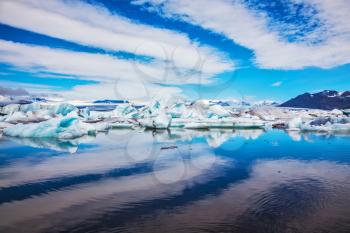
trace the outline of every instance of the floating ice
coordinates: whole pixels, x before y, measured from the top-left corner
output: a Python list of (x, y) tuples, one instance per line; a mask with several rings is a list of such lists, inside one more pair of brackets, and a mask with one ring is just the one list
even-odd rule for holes
[(337, 109), (333, 109), (330, 113), (334, 115), (340, 115), (338, 116), (343, 115), (343, 112)]
[(43, 122), (37, 123), (25, 124), (19, 123), (19, 124), (8, 127), (3, 130), (4, 135), (16, 137), (51, 138), (56, 138), (67, 139), (76, 138), (88, 134), (92, 134), (98, 130), (100, 130), (101, 126), (95, 127), (90, 124), (84, 123), (80, 121), (72, 114), (73, 116), (68, 115), (65, 117), (57, 118), (53, 118), (49, 120)]
[(225, 117), (229, 117), (231, 115), (229, 111), (223, 107), (219, 105), (213, 105), (209, 107), (208, 116), (209, 118), (216, 117), (221, 118)]
[(288, 130), (293, 131), (299, 131), (301, 126), (303, 122), (302, 118), (298, 117), (294, 118), (288, 122)]
[(151, 116), (147, 118), (141, 119), (139, 120), (142, 126), (147, 127), (145, 128), (160, 129), (164, 129), (169, 128), (172, 118), (164, 112), (160, 112), (155, 116)]
[(300, 126), (301, 130), (308, 131), (332, 132), (350, 132), (350, 117), (330, 117), (326, 118), (317, 118), (314, 120), (305, 123)]
[(55, 104), (40, 103), (36, 102), (37, 103), (25, 104), (10, 104), (5, 106), (1, 108), (0, 112), (1, 114), (10, 115), (16, 112), (21, 112), (25, 113), (30, 112), (35, 112), (41, 110), (47, 110), (52, 114), (60, 115), (64, 116), (73, 111), (77, 111), (76, 107), (70, 104), (65, 103)]
[(335, 109), (331, 111), (312, 109), (302, 109), (282, 108), (270, 106), (259, 107), (255, 106), (251, 107), (239, 108), (217, 101), (200, 100), (189, 103), (183, 100), (175, 99), (171, 100), (154, 100), (147, 104), (136, 107), (131, 103), (120, 103), (112, 110), (102, 110), (86, 108), (78, 110), (75, 106), (65, 103), (37, 102), (29, 104), (10, 104), (6, 106), (0, 107), (0, 127), (6, 135), (19, 137), (50, 138), (73, 138), (108, 130), (112, 128), (136, 128), (140, 127), (156, 129), (176, 128), (191, 129), (203, 129), (207, 130), (216, 129), (262, 129), (266, 130), (272, 127), (286, 129), (290, 131), (345, 131), (349, 131), (349, 117), (346, 116), (346, 112)]

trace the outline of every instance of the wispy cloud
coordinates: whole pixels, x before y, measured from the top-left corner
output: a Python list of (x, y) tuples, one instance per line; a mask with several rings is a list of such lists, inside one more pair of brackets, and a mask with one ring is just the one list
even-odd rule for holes
[(128, 19), (112, 13), (100, 6), (95, 6), (79, 1), (60, 1), (56, 0), (44, 1), (27, 0), (7, 1), (5, 0), (0, 2), (0, 22), (12, 26), (28, 30), (53, 37), (70, 41), (84, 45), (100, 48), (113, 51), (125, 51), (133, 54), (144, 55), (152, 57), (162, 61), (169, 61), (179, 69), (194, 69), (199, 70), (204, 73), (213, 74), (219, 73), (233, 68), (235, 64), (218, 51), (210, 47), (202, 45), (189, 39), (186, 35), (173, 31), (133, 22)]
[[(303, 35), (303, 41), (292, 42), (282, 38), (280, 30), (294, 30), (294, 32), (301, 31), (301, 27), (306, 27), (301, 23), (293, 28), (288, 27), (282, 23), (277, 27), (271, 27), (269, 19), (265, 13), (248, 7), (241, 1), (233, 1), (219, 0), (215, 1), (205, 0), (192, 1), (182, 0), (136, 0), (134, 4), (144, 4), (164, 16), (182, 20), (197, 25), (214, 32), (222, 34), (236, 43), (253, 50), (255, 54), (255, 62), (259, 67), (279, 69), (298, 69), (306, 67), (313, 66), (324, 68), (328, 68), (344, 64), (350, 63), (350, 25), (348, 22), (348, 12), (350, 12), (350, 3), (346, 0), (291, 0), (289, 4), (294, 4), (302, 2), (306, 3), (309, 8), (305, 10), (316, 9), (314, 14), (309, 17), (316, 17), (322, 20), (323, 26), (322, 30), (316, 31), (310, 37)], [(313, 43), (316, 37), (322, 37), (322, 43)]]
[[(0, 40), (0, 61), (36, 74), (47, 72), (60, 75), (71, 75), (82, 79), (99, 81), (100, 85), (78, 86), (68, 93), (70, 97), (78, 97), (91, 98), (91, 90), (94, 89), (94, 98), (104, 98), (111, 94), (116, 92), (114, 86), (117, 81), (119, 90), (125, 90), (128, 97), (139, 97), (144, 95), (179, 93), (181, 89), (167, 86), (177, 84), (198, 84), (209, 83), (214, 76), (223, 72), (235, 69), (235, 62), (227, 58), (225, 54), (212, 47), (203, 45), (190, 39), (187, 35), (178, 32), (139, 23), (112, 13), (100, 5), (93, 5), (80, 1), (66, 1), (54, 0), (48, 1), (24, 0), (11, 1), (5, 0), (0, 2), (0, 22), (10, 26), (69, 41), (86, 46), (98, 48), (110, 51), (122, 51), (137, 55), (145, 55), (154, 59), (150, 61), (142, 63), (132, 59), (117, 58), (109, 55), (103, 54), (71, 51), (66, 49), (54, 49), (49, 47), (32, 45)], [(138, 91), (130, 90), (138, 86)]]
[(276, 82), (275, 82), (270, 86), (277, 87), (281, 86), (282, 82), (280, 81)]
[[(48, 93), (52, 94), (60, 90), (58, 88), (54, 86), (44, 85), (40, 84), (24, 83), (12, 81), (0, 81), (0, 86), (4, 86), (0, 88), (0, 95), (8, 95), (12, 96), (21, 95), (35, 94)], [(14, 90), (12, 91), (4, 91), (5, 89), (8, 90)], [(6, 88), (3, 87), (8, 87)]]
[[(134, 61), (126, 60), (122, 60), (111, 56), (71, 51), (40, 46), (32, 46), (24, 44), (0, 40), (0, 49), (1, 47), (0, 60), (32, 72), (48, 72), (75, 76), (85, 80), (92, 80), (102, 82), (98, 84), (77, 87), (72, 91), (67, 91), (68, 97), (80, 97), (84, 99), (116, 97), (123, 97), (127, 99), (151, 97), (151, 95), (165, 93), (169, 94), (181, 92), (179, 88), (167, 88), (163, 85), (186, 83), (195, 83), (197, 82), (195, 77), (184, 79), (171, 72), (165, 76), (164, 73), (164, 67), (158, 64), (138, 64)], [(143, 73), (147, 72), (148, 76)]]

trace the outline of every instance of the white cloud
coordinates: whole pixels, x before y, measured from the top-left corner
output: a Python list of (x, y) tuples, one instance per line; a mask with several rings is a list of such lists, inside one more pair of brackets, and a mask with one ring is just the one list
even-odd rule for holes
[(281, 86), (282, 82), (280, 81), (276, 82), (272, 84), (273, 87), (277, 87)]
[(54, 88), (53, 86), (38, 84), (27, 83), (23, 83), (11, 81), (0, 81), (0, 86), (3, 87), (17, 88), (24, 89), (30, 93), (30, 94), (35, 93), (33, 94), (39, 93), (43, 93), (52, 92)]
[(93, 47), (114, 51), (124, 51), (141, 55), (147, 55), (162, 61), (168, 61), (179, 70), (188, 69), (192, 69), (210, 76), (232, 69), (234, 64), (223, 55), (216, 50), (207, 46), (203, 46), (196, 42), (190, 40), (186, 35), (173, 31), (157, 28), (151, 26), (133, 22), (118, 15), (113, 14), (106, 9), (100, 6), (95, 6), (79, 1), (63, 1), (55, 0), (45, 1), (29, 0), (21, 1), (23, 0), (10, 1), (4, 0), (0, 2), (0, 22), (12, 26), (32, 31), (38, 33)]
[[(132, 60), (122, 60), (111, 56), (79, 52), (75, 52), (59, 49), (53, 49), (46, 47), (29, 45), (0, 40), (0, 61), (13, 65), (31, 72), (43, 72), (56, 73), (68, 75), (73, 75), (85, 80), (92, 80), (102, 82), (99, 84), (78, 86), (71, 91), (67, 91), (65, 96), (68, 98), (80, 98), (84, 99), (124, 97), (125, 99), (142, 98), (149, 98), (156, 94), (159, 95), (168, 95), (181, 92), (179, 88), (167, 87), (159, 84), (170, 84), (197, 83), (197, 77), (191, 77), (184, 79), (169, 71), (166, 77), (164, 74), (164, 67), (160, 64), (140, 64)], [(146, 71), (151, 76), (147, 76), (139, 70)]]
[[(348, 19), (348, 15), (350, 11), (350, 3), (346, 0), (292, 0), (291, 4), (298, 2), (305, 2), (318, 10), (317, 17), (321, 19), (327, 25), (321, 30), (313, 34), (309, 39), (314, 39), (315, 36), (321, 36), (325, 37), (323, 42), (316, 44), (308, 43), (307, 39), (301, 43), (295, 42), (289, 42), (280, 36), (280, 32), (276, 31), (269, 27), (267, 14), (249, 9), (240, 1), (216, 0), (218, 1), (204, 0), (191, 1), (183, 0), (139, 0), (134, 3), (139, 4), (150, 3), (153, 11), (161, 12), (162, 16), (176, 18), (221, 34), (231, 39), (236, 43), (253, 50), (255, 54), (255, 63), (259, 66), (264, 68), (287, 69), (298, 69), (306, 67), (313, 66), (324, 68), (329, 68), (340, 65), (350, 63), (350, 26)], [(279, 28), (283, 29), (283, 24)]]
[(80, 85), (73, 88), (72, 90), (61, 92), (63, 96), (69, 96), (69, 99), (91, 100), (102, 99), (123, 99), (135, 101), (147, 101), (153, 99), (154, 97), (161, 98), (168, 98), (175, 95), (181, 95), (181, 89), (174, 87), (166, 87), (153, 84), (149, 83), (127, 82), (102, 82), (104, 83), (89, 85)]
[[(123, 51), (133, 54), (150, 56), (155, 59), (151, 62), (144, 63), (131, 59), (124, 59), (104, 54), (80, 52), (31, 45), (0, 40), (0, 61), (41, 76), (45, 72), (62, 75), (70, 75), (81, 79), (98, 81), (100, 84), (76, 86), (73, 90), (65, 92), (65, 97), (72, 98), (90, 99), (99, 98), (148, 98), (154, 95), (164, 95), (177, 94), (182, 91), (178, 88), (166, 86), (173, 84), (202, 84), (209, 83), (212, 77), (222, 72), (234, 69), (234, 62), (217, 50), (190, 40), (186, 35), (178, 32), (137, 23), (118, 15), (112, 13), (102, 6), (93, 5), (80, 1), (68, 1), (52, 0), (48, 1), (28, 0), (18, 0), (14, 1), (4, 0), (0, 2), (0, 22), (4, 24), (91, 47), (112, 51)], [(49, 74), (44, 78), (50, 78)]]

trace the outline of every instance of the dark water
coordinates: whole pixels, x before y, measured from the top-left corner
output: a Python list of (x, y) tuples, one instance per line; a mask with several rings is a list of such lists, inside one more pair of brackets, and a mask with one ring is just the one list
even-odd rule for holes
[(310, 134), (304, 135), (293, 133), (289, 135), (282, 131), (273, 131), (265, 132), (257, 130), (234, 131), (228, 130), (197, 131), (183, 130), (144, 132), (125, 130), (115, 130), (105, 134), (100, 134), (95, 138), (83, 138), (71, 141), (39, 140), (4, 138), (0, 139), (0, 232), (170, 232), (234, 232), (245, 233), (274, 232), (278, 233), (289, 232), (350, 232), (350, 136), (344, 135), (335, 136)]

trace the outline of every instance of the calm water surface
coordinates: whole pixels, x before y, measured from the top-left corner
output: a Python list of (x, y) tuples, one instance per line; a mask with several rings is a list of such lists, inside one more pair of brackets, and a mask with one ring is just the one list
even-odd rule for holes
[(332, 135), (287, 133), (280, 131), (243, 130), (239, 131), (225, 130), (199, 131), (183, 130), (161, 131), (113, 130), (106, 134), (99, 134), (96, 138), (86, 137), (69, 141), (20, 139), (4, 137), (0, 139), (0, 232), (157, 232), (234, 232), (245, 233), (274, 232), (278, 233), (289, 232), (350, 232), (350, 135)]

